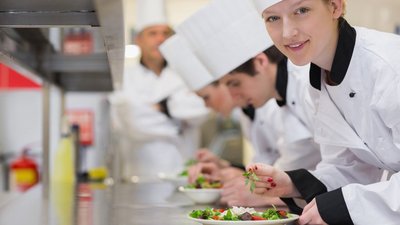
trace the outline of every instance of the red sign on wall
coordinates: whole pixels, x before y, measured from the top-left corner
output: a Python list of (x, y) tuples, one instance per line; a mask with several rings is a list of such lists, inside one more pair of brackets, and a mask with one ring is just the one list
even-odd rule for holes
[(93, 144), (94, 138), (94, 122), (94, 113), (90, 110), (68, 110), (67, 113), (68, 119), (70, 124), (75, 124), (79, 125), (80, 131), (80, 141), (81, 145), (85, 146), (89, 146)]
[(14, 70), (9, 67), (5, 65), (0, 63), (0, 90), (5, 90), (26, 89), (40, 89), (41, 85), (35, 82)]

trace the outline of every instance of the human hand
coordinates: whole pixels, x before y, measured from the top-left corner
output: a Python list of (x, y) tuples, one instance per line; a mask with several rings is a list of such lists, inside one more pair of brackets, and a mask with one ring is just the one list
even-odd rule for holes
[(243, 176), (239, 176), (224, 183), (221, 196), (220, 202), (229, 206), (257, 207), (260, 207), (268, 205), (285, 205), (279, 198), (275, 198), (263, 196), (252, 193), (248, 189), (245, 184), (245, 179)]
[(238, 177), (242, 177), (242, 175), (244, 171), (238, 168), (232, 167), (227, 167), (229, 168), (224, 168), (220, 170), (220, 172), (221, 182), (225, 183), (230, 181), (230, 180), (234, 179)]
[(200, 163), (200, 162), (188, 168), (188, 182), (190, 183), (194, 183), (199, 176), (203, 175), (207, 180), (216, 181), (220, 180), (220, 170), (218, 166), (214, 163), (209, 162), (207, 163)]
[(209, 150), (210, 149), (203, 148), (201, 149), (199, 149), (195, 154), (195, 158), (200, 162), (210, 162), (214, 163), (219, 166), (219, 167), (224, 168), (229, 166), (229, 162), (220, 158)]
[(161, 111), (161, 105), (157, 103), (158, 104), (154, 104), (153, 103), (152, 108), (157, 111)]
[(246, 169), (248, 172), (252, 172), (260, 179), (251, 181), (255, 183), (254, 193), (268, 196), (277, 197), (294, 197), (299, 195), (291, 180), (287, 173), (284, 172), (269, 165), (260, 163), (254, 163), (247, 166)]
[(315, 198), (311, 201), (311, 202), (304, 207), (302, 215), (299, 217), (298, 224), (301, 225), (311, 224), (316, 225), (326, 225), (328, 224), (324, 222), (319, 213)]
[(208, 149), (206, 148), (202, 148), (195, 152), (195, 158), (196, 158), (198, 162), (211, 162), (218, 163), (219, 159), (218, 156), (217, 156)]

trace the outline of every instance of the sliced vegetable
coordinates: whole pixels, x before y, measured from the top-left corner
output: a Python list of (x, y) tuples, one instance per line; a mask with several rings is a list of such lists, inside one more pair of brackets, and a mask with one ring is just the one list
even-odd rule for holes
[(266, 220), (266, 218), (261, 217), (263, 216), (252, 215), (251, 218), (251, 220)]
[(290, 216), (290, 214), (283, 210), (277, 210), (275, 206), (273, 204), (273, 208), (268, 209), (266, 210), (262, 213), (262, 217), (263, 217), (270, 220), (283, 219), (289, 218)]
[(252, 220), (252, 216), (253, 217), (250, 213), (246, 212), (241, 215), (239, 217), (240, 220), (245, 221)]

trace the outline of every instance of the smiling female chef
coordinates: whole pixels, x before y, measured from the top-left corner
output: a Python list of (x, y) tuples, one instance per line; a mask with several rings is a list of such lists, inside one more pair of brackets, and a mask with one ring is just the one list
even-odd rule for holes
[[(256, 192), (272, 196), (300, 196), (310, 202), (304, 209), (299, 224), (388, 224), (400, 224), (400, 203), (399, 199), (400, 179), (400, 36), (359, 27), (351, 27), (343, 17), (345, 6), (345, 0), (255, 0), (256, 6), (262, 14), (268, 31), (276, 46), (296, 64), (301, 65), (312, 62), (310, 73), (310, 82), (313, 88), (312, 92), (316, 107), (315, 116), (316, 125), (315, 138), (321, 145), (323, 160), (315, 171), (300, 170), (284, 172), (268, 166), (257, 164), (249, 165), (248, 169), (256, 172), (264, 182), (258, 182)], [(378, 182), (383, 168), (395, 173), (388, 181)], [(272, 188), (267, 180), (272, 178), (277, 185)]]

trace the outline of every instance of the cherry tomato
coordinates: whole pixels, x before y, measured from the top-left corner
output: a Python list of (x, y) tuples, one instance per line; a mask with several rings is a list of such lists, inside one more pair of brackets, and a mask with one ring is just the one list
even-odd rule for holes
[(213, 216), (212, 219), (215, 220), (219, 220), (221, 219), (217, 216)]
[(266, 220), (266, 219), (260, 216), (252, 215), (252, 220)]

